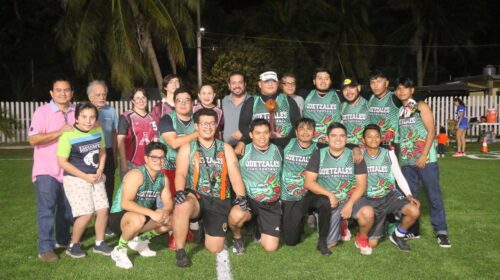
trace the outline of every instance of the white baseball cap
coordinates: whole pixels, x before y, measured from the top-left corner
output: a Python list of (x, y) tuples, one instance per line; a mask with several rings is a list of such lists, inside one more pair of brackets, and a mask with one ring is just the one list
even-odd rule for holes
[(278, 77), (276, 72), (272, 71), (267, 71), (260, 74), (260, 80), (263, 81), (273, 80), (277, 82), (278, 82)]

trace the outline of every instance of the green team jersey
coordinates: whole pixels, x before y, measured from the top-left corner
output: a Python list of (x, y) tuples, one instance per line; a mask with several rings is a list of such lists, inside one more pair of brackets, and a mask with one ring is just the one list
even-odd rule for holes
[[(172, 111), (168, 113), (168, 114), (172, 120), (173, 127), (177, 135), (177, 136), (181, 136), (193, 133), (195, 131), (194, 122), (192, 118), (187, 125), (182, 122), (177, 116), (176, 111)], [(164, 164), (163, 168), (169, 170), (175, 170), (176, 166), (176, 158), (178, 153), (178, 149), (175, 149), (168, 145), (162, 137), (160, 137), (160, 142), (166, 144), (168, 149), (167, 148), (166, 160)]]
[(306, 192), (304, 185), (304, 172), (306, 167), (313, 152), (317, 149), (317, 143), (312, 143), (310, 147), (304, 149), (299, 144), (296, 138), (292, 138), (284, 150), (284, 155), (282, 177), (281, 196), (281, 200), (290, 201), (298, 201), (302, 199)]
[(389, 154), (389, 150), (381, 147), (378, 154), (374, 157), (369, 155), (366, 150), (362, 151), (367, 168), (368, 173), (367, 180), (367, 188), (365, 194), (366, 197), (371, 198), (380, 198), (384, 197), (389, 193), (395, 189), (395, 178), (392, 172), (391, 168), (392, 162)]
[[(418, 106), (418, 102), (411, 108), (412, 112), (409, 117), (401, 116), (399, 120), (399, 133), (401, 141), (400, 148), (400, 162), (401, 166), (413, 166), (421, 155), (424, 148), (427, 135), (427, 131), (422, 120)], [(427, 159), (427, 163), (435, 162), (437, 161), (436, 150), (434, 145), (431, 145)], [(402, 113), (405, 108), (401, 108)]]
[[(156, 179), (153, 181), (144, 165), (135, 168), (142, 172), (143, 178), (143, 182), (137, 190), (136, 196), (134, 202), (146, 208), (153, 209), (156, 205), (156, 201), (164, 187), (165, 180), (163, 172), (158, 172)], [(115, 196), (111, 209), (110, 213), (117, 213), (123, 211), (121, 207), (122, 191), (123, 186), (123, 182), (120, 184)]]
[(194, 189), (199, 193), (203, 195), (225, 199), (230, 197), (230, 192), (226, 190), (228, 183), (227, 163), (224, 154), (224, 142), (219, 140), (215, 140), (211, 147), (207, 149), (197, 141), (190, 142), (189, 166), (188, 175), (188, 184), (187, 188)]
[(276, 202), (280, 197), (282, 162), (283, 159), (280, 151), (276, 145), (270, 144), (269, 149), (265, 151), (261, 151), (255, 148), (253, 144), (251, 143), (246, 145), (244, 155), (240, 161), (241, 174), (245, 185), (247, 196), (258, 202)]
[(336, 196), (339, 201), (343, 201), (348, 199), (351, 192), (354, 189), (356, 182), (354, 171), (354, 163), (352, 159), (352, 150), (348, 149), (344, 149), (344, 152), (337, 158), (335, 158), (330, 154), (328, 146), (320, 149), (320, 164), (318, 174), (317, 182)]
[(358, 145), (363, 145), (362, 139), (364, 127), (370, 123), (370, 120), (368, 110), (368, 104), (365, 98), (359, 97), (359, 99), (353, 107), (347, 102), (342, 103), (340, 113), (342, 118), (341, 123), (346, 127), (347, 133), (347, 143)]
[[(275, 128), (276, 132), (281, 134), (284, 138), (290, 133), (292, 129), (292, 125), (291, 118), (289, 113), (290, 107), (287, 96), (282, 93), (278, 93), (276, 100), (278, 107), (274, 114)], [(254, 96), (253, 110), (253, 114), (252, 119), (261, 118), (270, 121), (270, 114), (266, 108), (263, 100), (261, 96)]]
[(329, 125), (334, 122), (340, 122), (340, 100), (336, 91), (330, 90), (326, 95), (322, 96), (315, 90), (312, 90), (308, 95), (304, 102), (304, 106), (303, 113), (304, 117), (312, 119), (316, 122), (315, 133), (314, 141), (326, 141), (326, 132)]
[(394, 92), (389, 91), (385, 96), (380, 99), (373, 95), (371, 97), (368, 103), (369, 114), (370, 118), (370, 122), (378, 125), (381, 129), (381, 141), (385, 144), (389, 144), (390, 142), (399, 143), (398, 125), (399, 113), (399, 107), (395, 104), (393, 99), (395, 96)]

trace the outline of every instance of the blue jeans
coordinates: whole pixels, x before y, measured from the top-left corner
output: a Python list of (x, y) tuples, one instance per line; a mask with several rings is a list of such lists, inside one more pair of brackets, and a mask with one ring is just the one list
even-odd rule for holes
[[(70, 227), (73, 220), (70, 206), (65, 195), (62, 183), (53, 177), (46, 175), (41, 175), (36, 177), (34, 184), (36, 195), (37, 206), (38, 242), (38, 253), (52, 252), (57, 241), (58, 244), (67, 245), (70, 241)], [(54, 237), (54, 220), (55, 222), (55, 240)]]
[[(402, 172), (408, 183), (413, 196), (418, 199), (420, 191), (420, 181), (422, 182), (426, 192), (426, 196), (430, 205), (431, 223), (436, 234), (441, 234), (448, 235), (448, 228), (446, 222), (446, 218), (444, 204), (442, 199), (439, 181), (439, 169), (436, 161), (432, 163), (428, 163), (423, 169), (420, 169), (415, 166), (402, 166)], [(419, 235), (419, 220), (408, 230), (411, 233)]]

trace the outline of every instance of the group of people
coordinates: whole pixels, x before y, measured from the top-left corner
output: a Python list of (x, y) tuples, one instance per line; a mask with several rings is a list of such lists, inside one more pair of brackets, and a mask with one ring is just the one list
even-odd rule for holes
[[(73, 91), (68, 80), (55, 80), (51, 92), (52, 101), (35, 111), (29, 133), (29, 141), (34, 147), (33, 180), (37, 197), (39, 257), (46, 261), (58, 260), (54, 248), (65, 247), (67, 255), (77, 258), (86, 256), (79, 242), (92, 217), (96, 215), (94, 252), (111, 256), (118, 267), (127, 269), (133, 266), (127, 254), (128, 247), (145, 257), (156, 256), (148, 244), (152, 238), (167, 232), (170, 237), (169, 246), (176, 251), (176, 266), (188, 267), (191, 263), (184, 248), (187, 240), (192, 238), (190, 229), (196, 221), (206, 248), (215, 253), (224, 250), (228, 228), (232, 233), (232, 250), (236, 255), (245, 253), (244, 230), (249, 231), (267, 252), (277, 251), (281, 238), (288, 247), (298, 244), (304, 232), (304, 218), (312, 214), (317, 218), (318, 241), (317, 248), (322, 255), (329, 256), (338, 242), (351, 240), (350, 230), (356, 223), (359, 228), (354, 243), (362, 254), (370, 255), (380, 239), (386, 237), (403, 252), (411, 250), (406, 240), (420, 238), (419, 222), (420, 206), (418, 198), (422, 181), (429, 201), (432, 225), (440, 247), (451, 247), (439, 182), (439, 172), (434, 144), (435, 126), (432, 112), (426, 103), (411, 99), (416, 87), (410, 78), (398, 79), (394, 92), (389, 90), (389, 78), (380, 71), (370, 76), (371, 99), (360, 97), (361, 87), (354, 79), (345, 78), (340, 91), (332, 90), (332, 74), (326, 68), (317, 68), (312, 77), (314, 88), (304, 99), (296, 94), (296, 77), (288, 72), (279, 79), (275, 71), (264, 71), (259, 78), (259, 92), (253, 95), (247, 94), (244, 74), (233, 72), (228, 79), (229, 94), (221, 101), (221, 108), (214, 105), (215, 93), (211, 85), (200, 87), (196, 106), (192, 95), (175, 74), (163, 78), (163, 99), (148, 112), (146, 90), (135, 88), (131, 96), (132, 108), (117, 117), (115, 109), (106, 104), (107, 87), (103, 81), (92, 81), (87, 88), (89, 102), (71, 103)], [(113, 248), (107, 245), (105, 237), (107, 233), (119, 235), (118, 245)], [(114, 192), (114, 173), (116, 164), (120, 169), (122, 181)], [(388, 222), (395, 225), (394, 231), (386, 230)]]

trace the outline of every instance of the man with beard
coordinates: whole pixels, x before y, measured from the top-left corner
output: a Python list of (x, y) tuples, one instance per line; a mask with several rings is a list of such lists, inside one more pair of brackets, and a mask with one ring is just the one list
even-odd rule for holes
[(361, 87), (354, 79), (347, 78), (343, 81), (342, 88), (342, 93), (346, 101), (342, 102), (340, 111), (341, 113), (341, 123), (346, 127), (347, 133), (347, 144), (363, 145), (362, 139), (363, 137), (363, 130), (365, 126), (369, 124), (368, 108), (366, 99), (360, 96)]
[(224, 118), (223, 140), (227, 143), (234, 147), (242, 137), (241, 132), (238, 127), (240, 114), (244, 101), (250, 97), (246, 92), (246, 85), (243, 74), (238, 72), (234, 72), (230, 75), (228, 83), (228, 87), (230, 94), (224, 97), (222, 101), (223, 118)]

